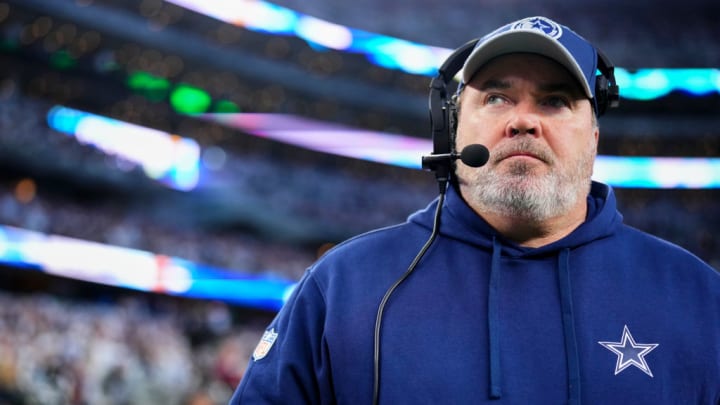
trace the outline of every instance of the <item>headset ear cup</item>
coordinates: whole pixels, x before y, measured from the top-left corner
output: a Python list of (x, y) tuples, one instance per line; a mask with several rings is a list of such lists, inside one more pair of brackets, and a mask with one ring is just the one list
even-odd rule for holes
[(599, 49), (597, 49), (599, 76), (596, 76), (595, 92), (598, 116), (604, 113), (610, 108), (614, 108), (618, 107), (620, 99), (619, 92), (619, 88), (615, 79), (614, 71), (615, 67), (606, 55)]
[[(430, 85), (429, 103), (433, 145), (432, 155), (448, 154), (454, 151), (454, 139), (456, 115), (454, 113), (454, 103), (448, 98), (448, 86), (463, 66), (465, 61), (479, 39), (474, 39), (457, 48), (443, 63), (438, 69), (438, 75), (431, 80)], [(426, 165), (423, 160), (423, 168), (434, 171), (439, 181), (447, 181), (452, 163)]]

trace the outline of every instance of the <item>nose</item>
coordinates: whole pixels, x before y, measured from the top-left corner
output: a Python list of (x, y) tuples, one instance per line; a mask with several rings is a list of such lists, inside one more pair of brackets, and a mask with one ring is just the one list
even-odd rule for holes
[(519, 135), (529, 135), (538, 136), (540, 131), (540, 125), (538, 116), (531, 111), (525, 110), (517, 110), (507, 123), (505, 132), (506, 136), (511, 137)]

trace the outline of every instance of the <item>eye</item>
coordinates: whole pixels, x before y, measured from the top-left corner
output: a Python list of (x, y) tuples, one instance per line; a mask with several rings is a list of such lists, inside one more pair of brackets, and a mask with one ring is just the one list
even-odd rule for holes
[(505, 98), (499, 95), (495, 94), (489, 94), (486, 99), (486, 104), (491, 105), (503, 104), (506, 100)]
[(542, 104), (551, 107), (555, 108), (559, 108), (568, 107), (570, 103), (567, 98), (562, 96), (556, 95), (552, 95), (545, 98), (542, 102)]

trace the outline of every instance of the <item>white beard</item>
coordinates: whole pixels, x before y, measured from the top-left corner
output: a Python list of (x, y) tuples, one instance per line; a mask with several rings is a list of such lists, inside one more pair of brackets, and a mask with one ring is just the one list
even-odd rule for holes
[[(550, 151), (530, 138), (525, 137), (494, 149), (490, 162), (485, 166), (477, 169), (458, 164), (457, 173), (460, 183), (464, 188), (464, 196), (470, 204), (488, 212), (504, 216), (515, 217), (534, 222), (538, 222), (567, 214), (576, 204), (580, 198), (585, 198), (589, 191), (591, 175), (596, 153), (596, 146), (595, 142), (574, 160), (568, 163), (566, 167), (560, 166)], [(535, 173), (536, 165), (521, 161), (506, 163), (503, 171), (498, 170), (497, 162), (509, 153), (520, 150), (531, 152), (543, 160), (549, 166), (546, 174)]]

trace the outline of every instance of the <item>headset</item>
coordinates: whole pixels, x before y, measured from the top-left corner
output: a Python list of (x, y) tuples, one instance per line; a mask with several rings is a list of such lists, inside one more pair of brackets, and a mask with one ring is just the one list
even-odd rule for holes
[[(445, 61), (438, 70), (438, 74), (430, 81), (429, 107), (433, 144), (433, 153), (429, 156), (444, 155), (456, 156), (457, 152), (455, 148), (455, 140), (457, 121), (457, 108), (452, 96), (448, 95), (448, 88), (454, 78), (458, 74), (477, 43), (481, 39), (473, 39), (456, 49)], [(597, 58), (597, 69), (600, 74), (596, 76), (595, 87), (595, 100), (597, 116), (601, 116), (610, 108), (616, 108), (619, 104), (619, 89), (614, 76), (614, 66), (608, 57), (600, 50), (596, 48)], [(450, 177), (453, 167), (453, 159), (437, 160), (423, 159), (423, 169), (434, 172), (441, 188), (445, 187)]]
[[(434, 172), (439, 186), (439, 196), (434, 216), (433, 228), (429, 237), (403, 274), (388, 288), (379, 305), (376, 315), (373, 348), (374, 361), (373, 368), (373, 405), (378, 403), (379, 397), (381, 329), (384, 310), (386, 305), (396, 288), (409, 277), (439, 234), (441, 211), (447, 186), (454, 168), (454, 160), (460, 157), (455, 148), (455, 141), (457, 121), (457, 107), (452, 97), (448, 97), (448, 87), (462, 67), (479, 40), (475, 38), (456, 49), (439, 68), (437, 76), (432, 79), (430, 84), (429, 105), (433, 144), (433, 151), (431, 155), (422, 157), (422, 168)], [(595, 93), (596, 112), (598, 116), (604, 114), (608, 108), (616, 108), (619, 104), (619, 89), (614, 78), (614, 66), (604, 54), (596, 48), (598, 58), (597, 69), (600, 74), (596, 76)], [(482, 158), (476, 152), (472, 158), (478, 164), (470, 164), (477, 167), (481, 166), (488, 160), (487, 149), (478, 144), (484, 150)]]

